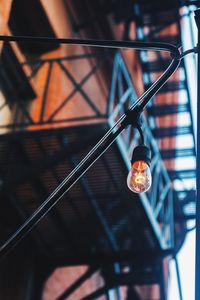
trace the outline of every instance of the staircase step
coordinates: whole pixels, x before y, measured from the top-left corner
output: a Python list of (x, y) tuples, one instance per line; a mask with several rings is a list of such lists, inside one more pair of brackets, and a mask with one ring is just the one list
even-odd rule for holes
[[(185, 89), (186, 89), (186, 85), (185, 81), (168, 81), (158, 92), (159, 94), (162, 93), (172, 92), (179, 91)], [(147, 89), (154, 83), (147, 83), (149, 84), (145, 84), (145, 89)]]
[(196, 178), (196, 170), (194, 169), (190, 169), (186, 170), (181, 170), (177, 171), (173, 170), (167, 170), (168, 173), (171, 179), (174, 180), (178, 178), (179, 179), (189, 179)]
[[(150, 61), (146, 62), (141, 61), (143, 70), (143, 72), (149, 72), (147, 73), (156, 72), (164, 72), (171, 62), (171, 59), (163, 58), (159, 58), (154, 61), (148, 62)], [(183, 62), (182, 60), (178, 68), (183, 67)]]
[(152, 39), (152, 41), (154, 41), (168, 43), (172, 44), (176, 46), (179, 44), (180, 44), (180, 36), (178, 35), (167, 35), (163, 36), (157, 36)]
[(179, 127), (175, 126), (176, 127), (160, 128), (156, 128), (152, 130), (153, 134), (158, 138), (171, 137), (181, 135), (192, 134), (192, 126), (183, 126)]
[(176, 149), (164, 150), (160, 149), (161, 155), (163, 159), (170, 159), (180, 157), (186, 157), (195, 156), (195, 148), (184, 148), (182, 149)]
[[(179, 2), (173, 1), (171, 0), (163, 2), (165, 1), (156, 0), (152, 1), (146, 0), (144, 0), (140, 2), (140, 5), (143, 11), (143, 12), (147, 12), (150, 14), (154, 15), (156, 11), (160, 13), (164, 11), (165, 12), (170, 16), (168, 17), (174, 17), (172, 13), (172, 10), (176, 12), (179, 7)], [(174, 21), (176, 21), (175, 19)]]
[(174, 114), (186, 112), (190, 111), (189, 110), (189, 105), (187, 104), (171, 104), (167, 105), (153, 105), (149, 108), (148, 109), (149, 114), (155, 117), (158, 116), (162, 116)]
[[(196, 190), (191, 190), (187, 192), (186, 191), (185, 196), (181, 202), (185, 205), (191, 203), (192, 203), (196, 201)], [(180, 193), (179, 191), (178, 194)]]

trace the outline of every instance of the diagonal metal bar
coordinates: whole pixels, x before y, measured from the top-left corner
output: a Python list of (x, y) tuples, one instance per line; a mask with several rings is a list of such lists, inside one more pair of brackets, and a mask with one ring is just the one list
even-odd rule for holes
[(50, 82), (52, 73), (53, 64), (54, 63), (50, 62), (48, 68), (48, 72), (46, 81), (42, 100), (42, 105), (40, 115), (40, 122), (42, 122), (44, 120), (45, 110), (47, 102), (48, 93), (49, 87)]
[[(70, 189), (85, 173), (103, 154), (114, 142), (119, 134), (129, 125), (127, 114), (124, 114), (93, 148), (76, 167), (63, 181), (47, 199), (43, 203), (18, 229), (0, 248), (0, 257), (2, 258), (23, 238), (33, 229), (36, 225), (58, 202)], [(170, 77), (175, 71), (179, 65), (180, 61), (180, 55), (178, 49), (174, 46), (167, 44), (164, 49), (173, 53), (177, 57), (173, 59), (170, 65), (164, 73), (160, 76), (158, 80), (154, 82), (150, 88), (136, 101), (131, 105), (129, 110), (134, 114), (139, 111), (139, 112), (143, 112), (142, 111), (150, 100), (158, 91)], [(143, 46), (146, 50), (144, 43), (134, 43), (130, 43), (132, 49), (138, 45)], [(100, 44), (104, 45), (103, 47), (109, 46), (111, 43), (103, 41), (105, 42), (100, 41)], [(124, 47), (124, 44), (120, 42), (118, 45)], [(150, 45), (154, 45), (155, 49), (159, 51), (155, 44)], [(97, 46), (93, 40), (92, 44)], [(81, 41), (84, 45), (86, 41)], [(28, 37), (29, 42), (31, 41)], [(149, 50), (149, 47), (146, 48)], [(163, 50), (163, 47), (160, 48)], [(1, 35), (0, 39), (2, 39)]]
[[(29, 80), (35, 77), (35, 76), (43, 65), (44, 63), (42, 60), (38, 61), (37, 65), (38, 64), (35, 68), (34, 66), (34, 69), (32, 71), (31, 75), (26, 77), (29, 79)], [(21, 64), (22, 66), (26, 64), (24, 63)]]
[(169, 52), (175, 57), (179, 57), (180, 54), (177, 47), (173, 45), (168, 43), (158, 42), (152, 42), (130, 41), (126, 41), (104, 40), (98, 40), (76, 39), (59, 38), (41, 37), (19, 36), (17, 36), (0, 35), (0, 40), (6, 42), (14, 42), (37, 43), (62, 44), (73, 45), (80, 45), (85, 46), (106, 48), (115, 49), (129, 49), (148, 50), (159, 51), (157, 52), (164, 51)]
[(74, 282), (55, 300), (64, 300), (68, 298), (66, 297), (68, 297), (87, 280), (97, 271), (97, 268), (88, 268), (88, 270)]
[[(52, 113), (48, 119), (48, 121), (52, 120), (59, 111), (68, 103), (77, 91), (77, 87), (75, 87), (71, 92), (64, 100), (56, 110)], [(98, 69), (99, 69), (101, 65), (105, 60), (105, 59), (98, 64), (94, 66), (86, 76), (82, 79), (78, 85), (79, 87), (80, 90), (81, 88), (90, 77), (95, 74)]]
[(99, 289), (84, 297), (79, 300), (91, 300), (98, 299), (99, 297), (104, 295), (107, 294), (107, 293), (110, 288), (110, 287), (105, 285), (104, 287), (100, 288)]
[[(61, 68), (71, 81), (72, 82), (76, 89), (76, 91), (80, 92), (80, 93), (86, 101), (88, 104), (97, 115), (100, 115), (100, 111), (98, 110), (96, 106), (87, 94), (76, 81), (72, 75), (65, 66), (64, 66), (62, 62), (58, 62), (58, 64), (59, 64)], [(94, 69), (93, 72), (90, 76), (94, 73)]]

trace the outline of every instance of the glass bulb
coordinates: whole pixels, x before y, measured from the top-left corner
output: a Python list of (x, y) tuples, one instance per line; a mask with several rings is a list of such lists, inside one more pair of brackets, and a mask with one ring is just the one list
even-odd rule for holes
[(130, 171), (127, 178), (127, 182), (128, 188), (132, 191), (136, 193), (140, 193), (145, 192), (150, 188), (152, 180), (151, 175), (150, 169), (148, 165), (145, 161), (139, 160), (134, 162)]

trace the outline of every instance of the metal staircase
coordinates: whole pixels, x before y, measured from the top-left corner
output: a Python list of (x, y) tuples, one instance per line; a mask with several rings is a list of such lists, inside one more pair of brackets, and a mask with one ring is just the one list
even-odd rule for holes
[[(188, 77), (184, 59), (178, 70), (173, 76), (159, 91), (147, 109), (149, 126), (150, 126), (154, 136), (158, 143), (161, 155), (165, 163), (170, 178), (173, 184), (174, 197), (175, 203), (175, 219), (177, 214), (177, 218), (180, 222), (180, 211), (182, 211), (182, 221), (195, 218), (195, 206), (196, 198), (195, 185), (196, 173), (195, 160), (196, 154), (192, 111), (191, 110), (191, 99), (188, 84)], [(181, 16), (178, 9), (179, 5), (178, 1), (169, 1), (164, 3), (154, 0), (150, 5), (148, 1), (139, 1), (131, 6), (132, 8), (129, 18), (123, 19), (123, 12), (118, 17), (118, 21), (125, 22), (124, 39), (130, 39), (131, 22), (135, 22), (136, 27), (137, 39), (145, 41), (153, 41), (170, 43), (178, 46), (182, 44), (181, 37), (181, 27), (180, 22)], [(162, 53), (152, 53), (144, 51), (140, 51), (139, 57), (143, 74), (144, 89), (146, 90), (159, 75), (164, 72), (169, 64), (170, 58)]]
[[(123, 134), (117, 141), (94, 166), (48, 215), (44, 218), (33, 232), (32, 237), (38, 254), (54, 268), (59, 265), (80, 264), (97, 265), (110, 264), (116, 261), (133, 260), (135, 264), (146, 260), (150, 262), (158, 257), (172, 254), (174, 242), (173, 204), (169, 178), (163, 164), (155, 141), (144, 118), (144, 129), (147, 142), (152, 151), (152, 171), (154, 183), (151, 192), (141, 196), (140, 198), (129, 191), (126, 186), (126, 177), (130, 162), (128, 154), (138, 142), (138, 133), (132, 128), (127, 128)], [(113, 65), (111, 80), (111, 88), (107, 104), (107, 110), (102, 119), (96, 116), (97, 120), (102, 120), (93, 124), (81, 124), (64, 128), (44, 129), (40, 128), (30, 131), (24, 129), (33, 123), (24, 124), (24, 120), (2, 125), (13, 130), (0, 136), (0, 165), (2, 185), (2, 207), (7, 200), (17, 209), (17, 214), (23, 222), (35, 210), (70, 171), (99, 139), (124, 112), (137, 97), (126, 66), (120, 53), (116, 53)], [(137, 275), (142, 273), (142, 269), (135, 274), (123, 279), (134, 286), (138, 281)], [(148, 280), (149, 286), (156, 280), (153, 271)], [(123, 276), (113, 286), (119, 286)], [(38, 121), (35, 125), (43, 126), (43, 122)], [(15, 132), (15, 128), (24, 128)], [(11, 226), (10, 233), (15, 229)], [(44, 103), (49, 103), (46, 97)], [(94, 299), (92, 294), (89, 299)]]
[[(195, 178), (195, 168), (186, 167), (182, 169), (176, 167), (176, 160), (186, 158), (195, 159), (194, 133), (185, 65), (183, 61), (178, 72), (178, 77), (174, 77), (158, 92), (158, 97), (166, 96), (169, 102), (157, 103), (156, 99), (147, 109), (148, 118), (143, 120), (143, 128), (147, 142), (152, 152), (152, 164), (153, 186), (149, 192), (140, 196), (130, 193), (126, 186), (126, 177), (132, 149), (137, 145), (139, 137), (137, 131), (128, 127), (107, 152), (96, 162), (94, 166), (43, 220), (32, 233), (32, 239), (37, 255), (54, 269), (58, 266), (87, 264), (96, 267), (113, 264), (111, 268), (101, 267), (101, 272), (105, 282), (105, 288), (83, 298), (88, 300), (103, 294), (110, 300), (109, 291), (123, 285), (127, 286), (127, 299), (143, 299), (139, 292), (146, 285), (159, 287), (158, 299), (166, 300), (165, 283), (163, 273), (163, 257), (174, 254), (174, 226), (175, 228), (175, 250), (182, 245), (187, 229), (184, 223), (195, 217), (195, 192), (187, 183)], [(8, 235), (14, 231), (18, 218), (22, 222), (35, 210), (62, 180), (77, 164), (100, 138), (127, 109), (137, 97), (134, 87), (122, 55), (115, 52), (96, 52), (85, 51), (70, 56), (24, 61), (17, 65), (21, 81), (26, 81), (24, 99), (13, 97), (13, 91), (0, 109), (1, 114), (6, 109), (12, 110), (15, 105), (19, 108), (14, 111), (14, 117), (0, 123), (1, 130), (5, 130), (0, 139), (1, 206), (5, 208), (8, 201), (15, 211), (13, 222), (8, 229)], [(158, 0), (151, 6), (146, 0), (134, 5), (131, 1), (125, 1), (131, 9), (131, 14), (126, 24), (124, 16), (118, 15), (118, 21), (125, 23), (124, 38), (128, 38), (131, 21), (136, 22), (138, 39), (170, 42), (174, 44), (180, 44), (180, 34), (179, 15), (177, 14), (178, 2), (172, 1), (162, 4)], [(158, 74), (163, 72), (169, 63), (170, 58), (160, 54), (155, 54), (153, 59), (149, 60), (149, 53), (140, 51), (139, 58), (141, 63), (145, 89), (154, 81)], [(48, 111), (49, 91), (54, 66), (61, 71), (63, 76), (72, 87), (63, 99), (56, 99), (53, 111)], [(86, 85), (96, 77), (101, 90), (106, 90), (107, 86), (102, 78), (111, 83), (108, 97), (103, 98), (107, 93), (101, 93), (105, 106), (98, 107), (95, 95), (89, 94)], [(32, 81), (45, 65), (47, 71), (44, 86), (43, 95), (35, 95), (35, 91), (32, 87)], [(91, 68), (88, 73), (77, 79), (68, 67), (67, 62), (73, 62), (83, 66), (85, 59)], [(181, 139), (187, 135), (191, 141), (191, 145), (182, 144), (171, 148), (162, 148), (162, 144), (165, 139)], [(81, 115), (84, 110), (72, 116), (68, 114), (76, 99), (74, 95), (88, 108), (90, 113)], [(91, 274), (91, 270), (58, 298), (66, 300)], [(166, 126), (162, 126), (161, 118), (180, 120), (187, 119), (187, 124), (179, 126), (179, 122)], [(160, 31), (175, 23), (177, 27), (177, 32), (160, 36)], [(0, 77), (6, 82), (9, 60), (7, 56)], [(112, 11), (112, 6), (119, 2), (123, 5), (124, 1), (106, 1), (109, 7), (108, 12)], [(170, 101), (170, 95), (180, 94), (179, 101)], [(38, 107), (38, 115), (32, 114), (30, 107)], [(12, 82), (5, 85), (5, 94), (9, 92), (9, 86)], [(170, 160), (175, 161), (172, 168), (166, 163)], [(116, 289), (116, 299), (122, 299)], [(29, 78), (24, 72), (29, 67)], [(161, 156), (166, 164), (167, 172)], [(172, 10), (171, 3), (175, 3)], [(87, 27), (92, 24), (86, 22)], [(116, 262), (120, 264), (115, 268)], [(173, 193), (171, 187), (173, 181)]]

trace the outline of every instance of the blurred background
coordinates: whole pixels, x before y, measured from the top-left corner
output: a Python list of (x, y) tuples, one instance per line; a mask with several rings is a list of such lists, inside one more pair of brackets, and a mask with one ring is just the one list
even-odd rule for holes
[[(0, 298), (6, 300), (63, 300), (97, 299), (118, 300), (192, 300), (194, 280), (194, 247), (196, 188), (195, 138), (196, 120), (196, 60), (193, 54), (182, 60), (179, 68), (148, 105), (143, 117), (143, 130), (146, 142), (152, 153), (152, 187), (148, 192), (140, 195), (131, 193), (126, 184), (132, 151), (139, 141), (138, 131), (129, 126), (106, 152), (30, 233), (0, 264)], [(165, 70), (172, 60), (167, 52), (104, 49), (71, 45), (0, 42), (0, 238), (1, 244), (27, 219), (99, 140), (137, 99)], [(108, 40), (132, 40), (164, 42), (179, 46), (184, 50), (194, 47), (196, 36), (193, 13), (200, 1), (153, 0), (0, 0), (0, 34), (24, 36)], [(190, 296), (184, 289), (190, 285)], [(187, 273), (186, 284), (182, 276)]]

